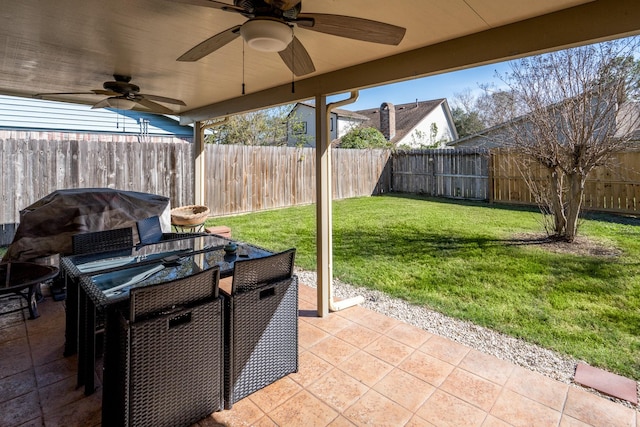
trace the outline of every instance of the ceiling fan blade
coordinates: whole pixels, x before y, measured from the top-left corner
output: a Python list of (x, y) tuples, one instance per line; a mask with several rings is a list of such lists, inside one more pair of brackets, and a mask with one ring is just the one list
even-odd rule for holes
[(323, 33), (359, 40), (376, 43), (391, 45), (398, 45), (402, 40), (406, 32), (405, 28), (377, 21), (354, 17), (330, 14), (308, 13), (300, 13), (294, 22), (302, 28)]
[(280, 57), (290, 70), (297, 76), (302, 76), (314, 72), (315, 68), (312, 60), (307, 51), (298, 38), (294, 36), (292, 42), (284, 50), (279, 52)]
[(99, 90), (91, 90), (93, 91), (81, 92), (72, 92), (50, 93), (43, 93), (35, 94), (34, 97), (40, 99), (53, 96), (78, 95), (93, 95), (95, 94), (111, 96), (116, 96), (120, 94), (111, 91)]
[(149, 100), (155, 101), (172, 104), (184, 106), (186, 106), (186, 105), (183, 101), (176, 99), (155, 95), (143, 94), (138, 94)]
[(174, 111), (166, 107), (143, 97), (143, 98), (135, 100), (137, 103), (147, 108), (156, 113), (167, 114), (175, 114)]
[(95, 94), (110, 96), (118, 96), (121, 94), (110, 90), (95, 89), (97, 90), (93, 90), (91, 91)]
[(196, 61), (214, 52), (240, 36), (239, 30), (241, 26), (237, 25), (215, 35), (192, 48), (177, 59), (179, 61), (184, 61), (191, 62)]
[(105, 108), (110, 107), (108, 100), (108, 98), (105, 98), (92, 106), (92, 109)]
[(243, 8), (217, 1), (211, 0), (169, 0), (178, 3), (207, 7), (218, 9), (220, 10), (241, 13), (247, 12)]

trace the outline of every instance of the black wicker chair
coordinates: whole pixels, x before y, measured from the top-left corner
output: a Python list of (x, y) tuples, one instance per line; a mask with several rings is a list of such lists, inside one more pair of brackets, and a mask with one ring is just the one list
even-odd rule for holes
[(114, 250), (133, 247), (133, 236), (132, 227), (100, 231), (77, 234), (72, 236), (73, 255), (104, 252)]
[[(133, 247), (133, 232), (131, 227), (76, 234), (72, 236), (72, 253), (75, 255), (113, 251), (122, 249), (125, 250)], [(60, 264), (61, 278), (61, 282), (65, 289), (64, 296), (67, 300), (67, 323), (65, 350), (65, 356), (68, 356), (76, 352), (77, 342), (77, 331), (75, 325), (76, 317), (72, 314), (71, 310), (85, 310), (86, 306), (83, 301), (79, 301), (78, 283), (68, 279), (64, 269)], [(97, 312), (97, 332), (102, 332), (104, 323), (104, 314), (101, 312)]]
[(110, 311), (107, 324), (107, 347), (105, 351), (105, 360), (102, 425), (117, 426), (188, 426), (223, 408), (223, 380), (224, 376), (223, 341), (224, 336), (222, 300), (218, 296), (219, 269), (216, 267), (186, 278), (151, 286), (131, 289), (130, 309)]
[(226, 327), (225, 348), (225, 408), (230, 409), (235, 402), (289, 374), (298, 370), (298, 278), (293, 275), (295, 249), (257, 259), (235, 261), (231, 294), (222, 292), (225, 302)]

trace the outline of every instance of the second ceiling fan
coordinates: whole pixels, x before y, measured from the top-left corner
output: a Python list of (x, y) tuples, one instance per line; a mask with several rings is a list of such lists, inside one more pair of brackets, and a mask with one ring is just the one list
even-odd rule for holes
[(302, 29), (358, 40), (389, 45), (398, 45), (404, 37), (406, 29), (394, 25), (362, 18), (341, 15), (301, 12), (301, 0), (235, 0), (233, 5), (211, 0), (169, 0), (175, 2), (207, 7), (244, 15), (248, 19), (243, 25), (236, 25), (213, 36), (194, 47), (179, 57), (177, 61), (196, 61), (214, 52), (237, 38), (241, 35), (250, 47), (260, 51), (278, 52), (285, 65), (298, 77), (316, 71), (313, 62), (304, 46), (293, 33), (293, 24)]

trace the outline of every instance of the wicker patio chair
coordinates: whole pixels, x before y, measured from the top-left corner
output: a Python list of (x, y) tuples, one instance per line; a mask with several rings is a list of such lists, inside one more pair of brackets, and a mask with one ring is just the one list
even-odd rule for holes
[(133, 247), (133, 234), (131, 226), (126, 228), (122, 228), (92, 232), (77, 234), (72, 236), (73, 255), (82, 254), (104, 252), (119, 249)]
[(257, 259), (235, 261), (231, 293), (222, 292), (225, 302), (226, 327), (225, 366), (225, 408), (230, 409), (235, 402), (287, 375), (298, 370), (298, 279), (293, 274), (295, 248), (284, 252)]
[(105, 362), (102, 425), (117, 426), (189, 426), (223, 407), (223, 385), (224, 371), (223, 346), (224, 342), (223, 307), (222, 301), (218, 296), (219, 269), (216, 267), (191, 276), (157, 285), (132, 289), (129, 309), (110, 311), (107, 324), (107, 347), (105, 351)]

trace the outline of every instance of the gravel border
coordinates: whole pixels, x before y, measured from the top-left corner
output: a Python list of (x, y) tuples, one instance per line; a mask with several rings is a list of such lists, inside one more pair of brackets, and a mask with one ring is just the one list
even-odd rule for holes
[[(474, 349), (483, 352), (559, 381), (591, 392), (609, 400), (616, 402), (640, 412), (640, 407), (630, 402), (605, 395), (593, 389), (572, 382), (578, 360), (504, 334), (464, 321), (450, 317), (424, 307), (410, 304), (400, 299), (391, 297), (379, 291), (356, 287), (333, 278), (333, 296), (342, 299), (358, 296), (365, 297), (361, 306), (418, 327), (437, 335), (448, 338)], [(296, 269), (295, 273), (303, 284), (315, 288), (317, 280), (316, 272)], [(636, 391), (640, 389), (640, 382), (637, 382)]]

